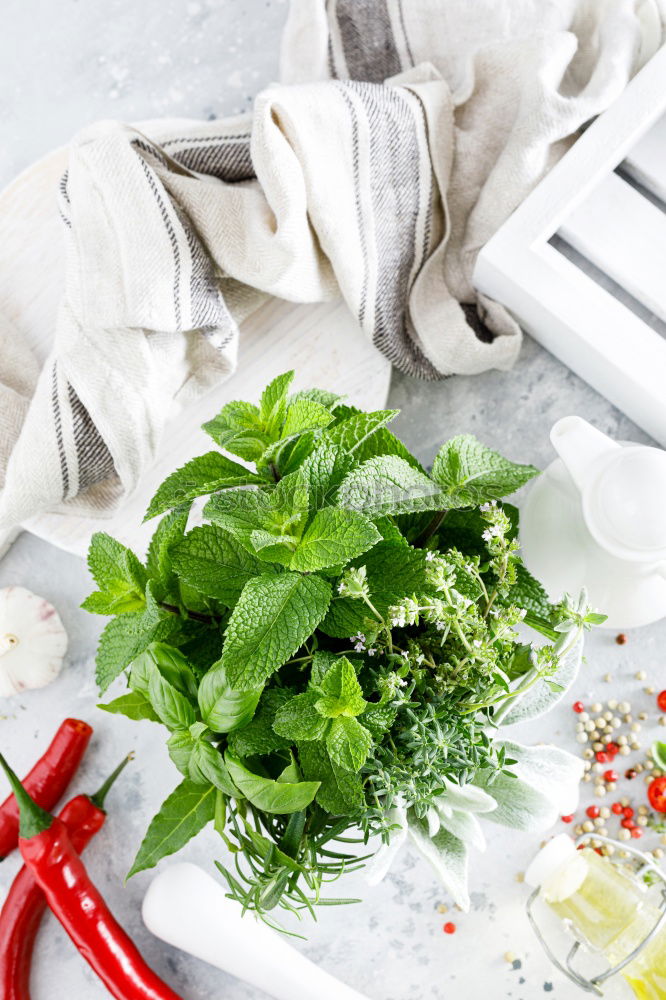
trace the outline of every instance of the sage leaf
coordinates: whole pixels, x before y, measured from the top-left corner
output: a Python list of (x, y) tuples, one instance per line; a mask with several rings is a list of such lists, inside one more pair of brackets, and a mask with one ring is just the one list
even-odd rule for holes
[(217, 790), (213, 785), (203, 786), (185, 779), (166, 799), (151, 822), (127, 877), (155, 866), (161, 859), (178, 851), (213, 819)]

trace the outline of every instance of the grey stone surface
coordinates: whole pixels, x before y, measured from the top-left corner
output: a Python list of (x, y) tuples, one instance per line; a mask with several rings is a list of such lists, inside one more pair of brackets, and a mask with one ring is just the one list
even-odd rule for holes
[[(105, 0), (50, 0), (5, 0), (0, 38), (0, 125), (0, 179), (1, 183), (95, 118), (110, 117), (131, 120), (166, 115), (208, 117), (247, 109), (255, 93), (277, 75), (277, 50), (286, 4), (277, 0)], [(356, 874), (333, 891), (365, 897), (360, 905), (322, 909), (318, 924), (304, 923), (305, 942), (296, 942), (312, 959), (375, 1000), (496, 1000), (538, 1000), (544, 995), (573, 1000), (581, 994), (551, 967), (530, 932), (524, 912), (527, 889), (515, 880), (539, 845), (539, 837), (517, 836), (486, 824), (490, 844), (486, 855), (476, 854), (470, 871), (474, 905), (470, 915), (438, 913), (438, 904), (451, 905), (425, 863), (405, 852), (386, 882), (370, 891)], [(93, 678), (94, 647), (102, 622), (77, 609), (90, 586), (83, 562), (24, 534), (0, 565), (0, 586), (21, 583), (55, 602), (70, 633), (70, 653), (61, 678), (46, 690), (4, 701), (0, 709), (0, 746), (20, 771), (28, 768), (64, 715), (80, 715), (95, 724), (95, 740), (73, 787), (78, 791), (91, 790), (130, 748), (138, 757), (111, 796), (108, 823), (87, 854), (90, 870), (121, 922), (136, 938), (146, 957), (187, 1000), (260, 1000), (256, 991), (156, 941), (142, 926), (138, 907), (152, 875), (144, 873), (122, 884), (148, 820), (178, 778), (165, 752), (162, 730), (149, 723), (137, 724), (97, 711)], [(603, 399), (528, 338), (514, 371), (426, 384), (394, 375), (389, 404), (403, 408), (395, 428), (423, 461), (430, 461), (442, 440), (468, 430), (515, 459), (545, 466), (552, 457), (547, 432), (556, 418), (575, 411), (617, 438), (645, 441), (645, 437)], [(663, 650), (666, 628), (664, 623), (634, 632), (626, 646), (616, 646), (610, 633), (600, 631), (587, 642), (587, 661), (574, 695), (581, 698), (628, 697), (656, 721), (653, 703), (633, 674), (643, 668), (658, 691), (664, 685)], [(107, 995), (50, 916), (39, 935), (32, 985), (33, 999), (95, 1000)], [(549, 739), (575, 750), (569, 697), (547, 720), (520, 728), (525, 742)], [(211, 871), (213, 858), (223, 856), (218, 838), (209, 829), (182, 853)], [(19, 864), (13, 856), (0, 868), (0, 892), (4, 892)], [(455, 919), (459, 929), (453, 937), (441, 933), (444, 919)], [(638, 782), (623, 791), (642, 802), (644, 786)], [(515, 968), (502, 959), (511, 950), (520, 959)], [(613, 684), (600, 680), (609, 671)]]

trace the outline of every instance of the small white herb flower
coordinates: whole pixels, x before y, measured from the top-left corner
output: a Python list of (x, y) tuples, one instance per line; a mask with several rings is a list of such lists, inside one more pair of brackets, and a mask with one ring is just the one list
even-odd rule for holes
[(369, 592), (367, 582), (365, 565), (359, 568), (353, 567), (346, 570), (338, 586), (338, 591), (342, 596), (346, 596), (355, 599), (361, 599), (369, 596)]
[(425, 557), (427, 562), (431, 562), (432, 561), (436, 558), (436, 554), (434, 551), (430, 550), (426, 553)]

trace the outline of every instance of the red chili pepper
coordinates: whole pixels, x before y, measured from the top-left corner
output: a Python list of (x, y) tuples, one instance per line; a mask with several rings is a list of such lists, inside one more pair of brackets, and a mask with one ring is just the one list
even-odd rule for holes
[[(37, 804), (47, 810), (54, 808), (66, 790), (78, 767), (89, 742), (93, 731), (88, 724), (80, 720), (68, 718), (62, 722), (46, 752), (36, 763), (24, 780), (24, 787)], [(12, 793), (0, 806), (0, 861), (18, 845), (19, 815), (15, 797)]]
[(666, 776), (660, 776), (651, 781), (648, 786), (647, 793), (650, 804), (655, 811), (662, 813), (666, 813)]
[[(0, 990), (3, 1000), (29, 1000), (30, 994), (29, 986), (30, 968), (36, 935), (47, 906), (46, 898), (28, 867), (24, 865), (15, 877), (0, 913)], [(112, 785), (133, 755), (129, 755), (110, 776), (98, 791), (92, 796), (78, 795), (69, 801), (60, 812), (59, 817), (66, 825), (74, 848), (80, 854), (101, 828), (106, 818), (104, 803), (107, 794)]]
[(0, 764), (8, 776), (18, 803), (20, 812), (19, 847), (23, 858), (43, 892), (50, 908), (79, 950), (116, 1000), (183, 1000), (150, 969), (129, 937), (112, 915), (101, 895), (92, 882), (68, 834), (66, 825), (37, 805), (22, 787), (18, 778), (0, 754)]

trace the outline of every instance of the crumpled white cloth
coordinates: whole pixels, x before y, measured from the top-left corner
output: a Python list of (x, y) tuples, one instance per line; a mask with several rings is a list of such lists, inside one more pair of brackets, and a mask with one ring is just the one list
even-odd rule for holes
[(119, 122), (100, 122), (75, 137), (59, 195), (66, 243), (66, 284), (51, 355), (34, 386), (34, 374), (8, 328), (0, 330), (0, 531), (41, 512), (107, 514), (135, 485), (154, 455), (171, 401), (189, 399), (230, 374), (235, 368), (239, 321), (257, 295), (273, 294), (299, 303), (343, 295), (362, 331), (401, 371), (427, 378), (511, 367), (520, 346), (520, 330), (501, 307), (477, 295), (470, 280), (477, 251), (568, 147), (580, 126), (609, 105), (664, 37), (662, 0), (327, 0), (293, 0), (283, 42), (283, 82), (260, 93), (251, 116), (153, 131), (149, 137)]

